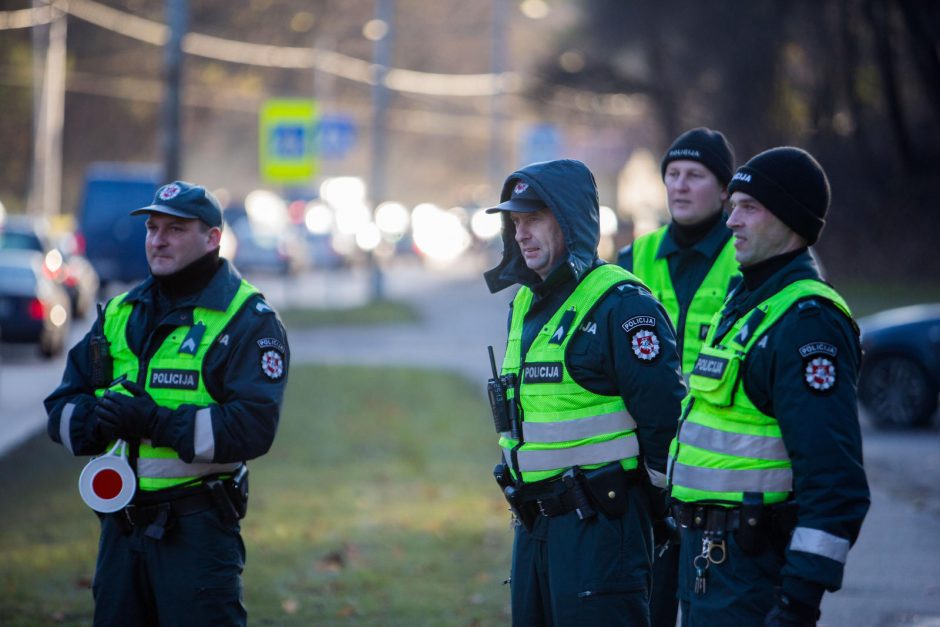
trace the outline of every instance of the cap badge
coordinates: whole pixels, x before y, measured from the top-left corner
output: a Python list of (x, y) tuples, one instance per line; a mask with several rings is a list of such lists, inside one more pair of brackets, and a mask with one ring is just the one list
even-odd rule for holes
[(513, 190), (513, 194), (516, 195), (521, 194), (527, 190), (529, 186), (526, 182), (518, 182), (515, 186)]
[(170, 184), (161, 188), (158, 195), (161, 200), (169, 200), (175, 197), (180, 193), (181, 189), (178, 185), (174, 184)]

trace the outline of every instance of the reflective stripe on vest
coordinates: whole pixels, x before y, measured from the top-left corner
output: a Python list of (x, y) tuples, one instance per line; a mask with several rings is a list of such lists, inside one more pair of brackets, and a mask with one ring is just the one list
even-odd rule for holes
[(508, 342), (502, 369), (503, 374), (515, 373), (520, 379), (516, 389), (508, 392), (521, 409), (522, 444), (506, 434), (501, 434), (500, 442), (505, 458), (513, 461), (512, 471), (521, 473), (523, 481), (530, 483), (557, 476), (572, 466), (591, 468), (619, 460), (625, 469), (636, 468), (639, 448), (635, 433), (636, 425), (619, 395), (610, 396), (593, 393), (574, 381), (566, 367), (565, 356), (569, 342), (586, 317), (609, 291), (626, 282), (643, 284), (627, 271), (608, 263), (595, 269), (586, 276), (538, 334), (522, 362), (521, 343), (524, 317), (531, 305), (532, 291), (523, 286), (515, 296)]
[(691, 299), (684, 317), (681, 315), (678, 298), (675, 292), (666, 257), (658, 257), (658, 253), (669, 227), (663, 227), (653, 232), (639, 237), (632, 243), (633, 272), (647, 284), (655, 297), (661, 302), (674, 325), (681, 345), (683, 373), (687, 375), (691, 372), (704, 340), (702, 329), (709, 328), (713, 315), (721, 310), (732, 277), (739, 273), (739, 266), (734, 257), (733, 239), (729, 239), (724, 245)]
[[(199, 407), (193, 447), (196, 454), (193, 463), (184, 462), (171, 447), (153, 447), (149, 440), (141, 440), (137, 465), (138, 484), (141, 490), (159, 490), (187, 483), (206, 475), (231, 472), (240, 463), (211, 463), (215, 448), (208, 406), (216, 403), (206, 388), (203, 373), (203, 361), (208, 351), (234, 317), (258, 290), (244, 279), (225, 311), (197, 307), (193, 309), (193, 325), (174, 327), (147, 363), (147, 372), (142, 373), (140, 361), (127, 344), (126, 329), (134, 304), (125, 302), (126, 293), (112, 299), (107, 307), (104, 329), (113, 359), (115, 378), (123, 375), (145, 387), (158, 405), (173, 409), (187, 403)], [(127, 393), (120, 384), (110, 388), (117, 393)], [(96, 395), (101, 396), (106, 390), (97, 390)]]
[[(743, 492), (763, 492), (764, 503), (770, 504), (785, 501), (793, 488), (792, 466), (776, 418), (761, 412), (747, 395), (740, 371), (748, 352), (777, 321), (800, 300), (817, 297), (830, 301), (850, 317), (849, 309), (837, 292), (820, 281), (802, 280), (790, 284), (739, 318), (717, 346), (714, 335), (721, 313), (715, 315), (698, 363), (689, 380), (691, 389), (676, 436), (671, 443), (668, 467), (671, 493), (674, 498), (687, 502), (701, 501), (722, 502), (733, 504), (743, 502)], [(755, 328), (747, 328), (758, 318)]]

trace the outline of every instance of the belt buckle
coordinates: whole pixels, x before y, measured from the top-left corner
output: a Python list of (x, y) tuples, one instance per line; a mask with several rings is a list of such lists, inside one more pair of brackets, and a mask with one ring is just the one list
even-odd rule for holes
[(539, 499), (535, 502), (537, 502), (539, 510), (542, 515), (549, 518), (549, 514), (545, 511), (543, 504), (543, 499)]

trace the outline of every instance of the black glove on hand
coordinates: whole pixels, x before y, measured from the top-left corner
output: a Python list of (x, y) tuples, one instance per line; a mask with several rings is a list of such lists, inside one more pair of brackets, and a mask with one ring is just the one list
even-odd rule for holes
[(93, 408), (93, 415), (95, 416), (94, 431), (93, 435), (96, 439), (100, 440), (102, 444), (106, 444), (114, 440), (118, 437), (115, 432), (116, 423), (109, 419), (104, 419), (103, 417), (107, 411), (102, 404), (102, 399), (97, 399)]
[(101, 433), (110, 433), (124, 440), (150, 438), (157, 417), (158, 407), (146, 390), (136, 383), (129, 381), (123, 381), (122, 385), (132, 396), (117, 393), (110, 390), (96, 403), (94, 412), (97, 419), (98, 427)]
[(764, 627), (815, 627), (820, 616), (820, 609), (798, 601), (778, 592), (776, 596), (774, 606), (767, 615), (764, 622)]

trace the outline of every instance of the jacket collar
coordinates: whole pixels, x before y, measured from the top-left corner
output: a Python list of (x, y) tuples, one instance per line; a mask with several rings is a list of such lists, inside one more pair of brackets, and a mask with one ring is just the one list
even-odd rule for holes
[[(226, 259), (222, 258), (221, 264), (206, 287), (192, 296), (181, 299), (179, 305), (225, 311), (238, 291), (242, 278), (236, 268)], [(156, 296), (155, 291), (157, 287), (154, 278), (150, 276), (131, 290), (123, 302), (132, 302), (153, 303)]]

